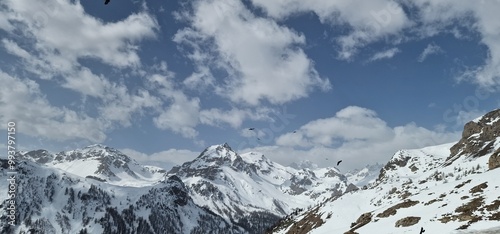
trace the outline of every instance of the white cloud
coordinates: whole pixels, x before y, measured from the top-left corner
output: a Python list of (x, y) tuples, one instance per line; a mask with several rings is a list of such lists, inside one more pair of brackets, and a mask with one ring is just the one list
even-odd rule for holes
[[(388, 127), (386, 123), (377, 117), (375, 112), (368, 109), (355, 106), (349, 106), (337, 112), (335, 116), (330, 118), (314, 120), (300, 127), (300, 131), (293, 133), (289, 133), (283, 137), (278, 137), (276, 141), (278, 145), (282, 145), (293, 146), (299, 138), (303, 140), (299, 145), (307, 145), (311, 146), (315, 145), (332, 146), (336, 143), (347, 141), (354, 141), (358, 140), (363, 141), (383, 141), (394, 136), (392, 129)], [(290, 137), (289, 134), (296, 135), (295, 137)], [(287, 138), (292, 141), (288, 143)]]
[(31, 136), (41, 136), (48, 139), (61, 141), (75, 139), (83, 139), (95, 142), (101, 142), (105, 140), (106, 136), (103, 130), (108, 127), (97, 119), (92, 118), (83, 113), (78, 113), (72, 110), (52, 106), (46, 99), (39, 88), (39, 86), (35, 81), (27, 79), (20, 79), (0, 71), (0, 101), (0, 122), (16, 121), (18, 126), (17, 130), (21, 133)]
[(375, 53), (369, 60), (370, 62), (379, 60), (384, 59), (389, 59), (393, 57), (398, 53), (401, 52), (398, 48), (392, 48), (387, 50)]
[(420, 55), (418, 58), (418, 62), (422, 62), (429, 56), (435, 54), (443, 53), (444, 51), (437, 45), (433, 43), (431, 43), (427, 45), (427, 46), (424, 50)]
[(183, 81), (183, 83), (187, 88), (192, 89), (204, 89), (208, 87), (216, 85), (215, 84), (215, 79), (207, 66), (201, 66), (197, 68), (199, 71), (194, 72)]
[(143, 89), (139, 89), (135, 94), (130, 94), (125, 86), (114, 86), (112, 91), (110, 94), (109, 99), (105, 99), (104, 104), (99, 107), (100, 117), (107, 121), (112, 122), (117, 122), (122, 125), (127, 127), (131, 125), (131, 119), (133, 115), (137, 113), (142, 114), (146, 109), (150, 109), (157, 108), (162, 104), (159, 98), (153, 96), (147, 91)]
[[(314, 68), (313, 63), (300, 47), (305, 44), (304, 36), (276, 23), (272, 20), (255, 17), (239, 0), (212, 1), (197, 1), (193, 3), (193, 14), (188, 16), (191, 27), (179, 31), (174, 38), (175, 42), (190, 46), (195, 50), (188, 56), (202, 67), (210, 63), (210, 69), (222, 70), (229, 74), (223, 78), (222, 84), (215, 86), (217, 94), (227, 98), (234, 102), (258, 105), (263, 101), (268, 101), (273, 104), (280, 104), (305, 97), (316, 87), (326, 90), (330, 88), (329, 80), (320, 77)], [(198, 79), (199, 75), (188, 79), (188, 83)], [(206, 71), (199, 74), (207, 74)]]
[(171, 80), (171, 77), (164, 76), (156, 74), (148, 78), (151, 85), (156, 88), (165, 101), (171, 102), (169, 106), (163, 108), (159, 116), (155, 117), (153, 121), (156, 126), (161, 129), (168, 129), (180, 134), (187, 138), (195, 138), (199, 133), (194, 129), (199, 123), (200, 102), (199, 98), (190, 98), (181, 91), (175, 89), (174, 84)]
[(180, 165), (185, 162), (190, 161), (196, 158), (201, 152), (194, 152), (189, 150), (171, 149), (164, 151), (154, 153), (150, 155), (145, 154), (132, 149), (120, 149), (120, 151), (139, 162), (140, 162), (146, 165), (150, 165), (159, 166), (167, 170), (167, 171), (176, 165)]
[(252, 0), (252, 3), (262, 8), (272, 17), (279, 19), (283, 19), (294, 15), (298, 13), (314, 12), (323, 23), (328, 23), (335, 27), (343, 25), (347, 25), (351, 30), (348, 34), (336, 39), (340, 47), (339, 58), (349, 60), (356, 54), (358, 49), (370, 43), (390, 36), (394, 36), (401, 32), (401, 30), (410, 25), (410, 22), (404, 13), (403, 8), (394, 1), (386, 0), (374, 0), (370, 1), (356, 0), (307, 1), (295, 0), (290, 1), (286, 0), (266, 1), (268, 0)]
[[(97, 59), (104, 63), (117, 67), (138, 66), (140, 62), (137, 52), (138, 48), (135, 44), (146, 38), (155, 37), (155, 31), (158, 27), (156, 20), (146, 12), (132, 14), (123, 20), (111, 23), (104, 23), (100, 20), (87, 14), (79, 2), (49, 0), (33, 2), (26, 0), (6, 0), (1, 13), (6, 15), (8, 19), (17, 22), (22, 23), (27, 27), (21, 27), (24, 34), (32, 37), (36, 42), (36, 51), (55, 68), (59, 70), (71, 69), (63, 65), (78, 64), (77, 58), (92, 58)], [(60, 64), (62, 58), (64, 58), (64, 64)]]
[(320, 165), (333, 165), (336, 160), (344, 159), (348, 168), (359, 168), (369, 163), (385, 162), (399, 149), (417, 148), (451, 142), (459, 139), (460, 132), (444, 132), (440, 130), (431, 130), (418, 126), (414, 123), (393, 127), (389, 127), (385, 121), (377, 117), (375, 111), (355, 106), (351, 106), (338, 111), (334, 117), (312, 121), (304, 125), (295, 133), (283, 134), (276, 139), (276, 146), (247, 149), (243, 151), (255, 150), (261, 151), (274, 160), (286, 165), (306, 159), (310, 160)]
[(433, 28), (438, 32), (453, 24), (458, 23), (474, 31), (478, 31), (481, 37), (481, 41), (488, 49), (488, 55), (485, 59), (484, 65), (470, 70), (464, 73), (460, 78), (472, 81), (484, 87), (492, 86), (500, 84), (500, 45), (498, 41), (500, 37), (500, 21), (498, 17), (497, 9), (500, 9), (500, 1), (482, 1), (480, 4), (474, 1), (465, 1), (443, 0), (438, 1), (428, 0), (422, 0), (418, 1), (408, 1), (407, 4), (413, 6), (418, 10), (419, 20), (423, 23), (425, 27)]
[(154, 122), (157, 127), (161, 129), (169, 129), (187, 138), (194, 138), (199, 134), (194, 128), (198, 125), (199, 121), (198, 117), (200, 108), (199, 99), (195, 98), (190, 100), (180, 95), (178, 99), (174, 99), (174, 103), (165, 109), (158, 117), (154, 118)]
[(241, 126), (244, 120), (248, 119), (255, 120), (270, 120), (269, 114), (270, 110), (266, 108), (257, 108), (256, 110), (244, 109), (240, 109), (234, 108), (230, 110), (224, 110), (216, 108), (204, 110), (200, 111), (200, 119), (201, 123), (214, 126), (220, 126), (220, 124), (229, 124), (232, 128), (237, 128)]
[[(84, 102), (90, 97), (93, 105), (98, 111), (97, 119), (105, 126), (102, 130), (110, 129), (117, 123), (123, 126), (130, 126), (134, 115), (144, 113), (146, 109), (158, 110), (162, 105), (162, 99), (153, 95), (155, 88), (148, 90), (137, 88), (130, 90), (124, 83), (110, 81), (106, 76), (99, 74), (81, 64), (79, 59), (92, 59), (100, 63), (112, 66), (119, 72), (123, 69), (131, 68), (142, 76), (148, 76), (142, 69), (138, 54), (140, 41), (150, 38), (154, 38), (159, 27), (155, 19), (145, 11), (129, 15), (123, 19), (115, 22), (106, 23), (86, 13), (79, 2), (50, 0), (31, 2), (25, 0), (13, 1), (8, 0), (4, 3), (5, 7), (1, 9), (3, 15), (14, 22), (17, 30), (22, 32), (24, 40), (20, 42), (9, 39), (2, 39), (3, 45), (7, 52), (16, 56), (23, 62), (21, 69), (28, 71), (41, 78), (81, 94)], [(171, 97), (176, 102), (171, 106), (165, 107), (166, 111), (156, 118), (158, 125), (164, 129), (170, 126), (174, 131), (181, 132), (185, 135), (195, 135), (194, 130), (176, 126), (175, 118), (172, 125), (165, 118), (175, 117), (182, 122), (190, 119), (182, 116), (175, 116), (175, 109), (184, 109), (182, 101), (191, 104), (197, 104), (186, 100), (180, 91), (175, 91)], [(168, 69), (166, 63), (162, 62), (156, 65), (151, 69), (166, 74), (174, 76)], [(100, 135), (99, 142), (105, 137)], [(60, 134), (61, 139), (66, 135)], [(159, 113), (155, 111), (151, 114)]]

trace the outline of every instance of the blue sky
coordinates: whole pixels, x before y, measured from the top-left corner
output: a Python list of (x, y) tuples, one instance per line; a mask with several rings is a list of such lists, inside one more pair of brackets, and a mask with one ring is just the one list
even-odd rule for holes
[(342, 158), (346, 170), (377, 162), (386, 162), (397, 149), (419, 148), (458, 140), (464, 123), (498, 107), (500, 103), (498, 88), (500, 81), (500, 1), (409, 0), (335, 1), (266, 0), (152, 1), (113, 0), (106, 6), (100, 1), (45, 0), (34, 2), (26, 0), (6, 0), (1, 2), (0, 27), (0, 119), (4, 126), (12, 119), (18, 124), (18, 148), (25, 150), (44, 148), (55, 152), (101, 143), (122, 150), (139, 161), (165, 165), (178, 164), (196, 157), (206, 146), (227, 142), (238, 152), (258, 151), (286, 166), (294, 161), (309, 160), (328, 167)]

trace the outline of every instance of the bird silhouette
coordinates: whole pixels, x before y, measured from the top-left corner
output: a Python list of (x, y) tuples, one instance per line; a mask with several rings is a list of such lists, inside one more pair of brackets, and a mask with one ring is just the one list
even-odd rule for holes
[(340, 159), (337, 163), (337, 166), (343, 161), (341, 160)]
[(255, 128), (250, 128), (247, 130), (255, 130)]
[(424, 227), (421, 227), (420, 234), (422, 234), (426, 231), (422, 228)]
[(296, 131), (293, 131), (293, 133), (296, 133)]
[(104, 4), (107, 5), (110, 1), (111, 0), (105, 0)]

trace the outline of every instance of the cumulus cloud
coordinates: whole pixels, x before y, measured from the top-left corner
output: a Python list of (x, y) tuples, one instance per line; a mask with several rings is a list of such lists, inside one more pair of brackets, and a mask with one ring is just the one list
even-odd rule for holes
[(195, 152), (188, 150), (175, 149), (171, 149), (159, 152), (154, 153), (150, 155), (131, 149), (126, 148), (124, 149), (120, 149), (120, 151), (139, 162), (140, 162), (146, 165), (152, 165), (161, 167), (167, 170), (167, 171), (174, 166), (183, 164), (185, 162), (190, 161), (196, 158), (201, 152)]
[(460, 132), (444, 132), (440, 130), (433, 130), (420, 127), (413, 123), (400, 126), (391, 127), (383, 120), (379, 118), (373, 110), (355, 106), (349, 106), (337, 112), (335, 116), (329, 118), (314, 120), (304, 125), (295, 133), (287, 133), (280, 136), (276, 139), (276, 146), (245, 149), (244, 151), (254, 150), (266, 153), (271, 158), (286, 165), (292, 162), (307, 159), (320, 165), (331, 164), (343, 158), (349, 168), (359, 168), (369, 163), (385, 162), (398, 150), (402, 149), (417, 148), (451, 142), (459, 139)]
[(422, 62), (429, 56), (435, 54), (443, 53), (443, 51), (440, 46), (439, 46), (434, 43), (431, 43), (427, 45), (427, 46), (423, 51), (418, 58), (418, 62)]
[(217, 108), (211, 108), (213, 109), (202, 110), (200, 113), (200, 119), (201, 123), (214, 126), (218, 126), (221, 124), (227, 124), (234, 128), (237, 128), (241, 126), (244, 120), (248, 119), (255, 120), (271, 120), (269, 115), (272, 111), (267, 108), (258, 108), (254, 110), (248, 109), (243, 109), (233, 108), (229, 110), (224, 110)]
[(110, 81), (107, 77), (95, 73), (89, 68), (80, 63), (80, 59), (92, 59), (96, 61), (119, 69), (128, 68), (137, 68), (141, 66), (138, 54), (139, 44), (143, 40), (155, 37), (158, 25), (155, 19), (147, 12), (141, 12), (132, 14), (120, 21), (106, 23), (86, 13), (79, 2), (48, 0), (33, 2), (24, 0), (14, 1), (8, 0), (3, 3), (2, 14), (10, 22), (15, 22), (16, 33), (10, 29), (8, 36), (12, 38), (18, 38), (19, 31), (24, 36), (18, 40), (3, 38), (2, 43), (7, 52), (22, 60), (20, 70), (31, 72), (35, 77), (51, 81), (55, 85), (74, 91), (82, 95), (85, 101), (87, 97), (95, 98), (93, 102), (99, 112), (97, 119), (108, 127), (116, 123), (126, 126), (130, 126), (132, 116), (136, 113), (140, 113), (146, 108), (153, 108), (160, 104), (159, 99), (154, 97), (147, 91), (142, 89), (132, 92), (123, 84)]
[(389, 59), (393, 57), (398, 53), (401, 52), (398, 48), (392, 48), (387, 50), (375, 53), (368, 61), (372, 62), (375, 61), (385, 59)]
[[(269, 19), (257, 17), (245, 7), (243, 3), (237, 0), (210, 1), (195, 1), (192, 5), (192, 13), (186, 17), (191, 27), (180, 30), (174, 37), (175, 42), (190, 47), (192, 51), (188, 56), (202, 68), (209, 64), (211, 70), (221, 71), (226, 75), (215, 88), (218, 94), (229, 99), (233, 102), (254, 105), (258, 105), (263, 101), (267, 101), (273, 104), (281, 104), (305, 97), (314, 89), (328, 90), (330, 86), (329, 79), (321, 78), (315, 69), (313, 63), (301, 48), (305, 43), (305, 37), (298, 33)], [(212, 84), (211, 79), (199, 79), (203, 77), (210, 77), (207, 70), (190, 77), (186, 83), (191, 84)]]
[[(349, 32), (334, 39), (340, 48), (338, 57), (342, 59), (351, 60), (356, 54), (359, 49), (373, 42), (399, 37), (403, 39), (398, 41), (418, 39), (435, 36), (441, 33), (450, 33), (463, 40), (464, 35), (463, 30), (478, 32), (480, 36), (480, 42), (488, 48), (488, 54), (483, 65), (471, 68), (462, 74), (459, 78), (474, 82), (484, 87), (491, 86), (498, 86), (500, 82), (500, 47), (497, 42), (500, 35), (500, 23), (498, 19), (496, 9), (500, 8), (500, 1), (483, 1), (479, 2), (469, 1), (439, 0), (441, 1), (427, 0), (412, 1), (406, 0), (397, 2), (386, 0), (365, 1), (359, 0), (351, 1), (347, 0), (317, 1), (310, 2), (295, 0), (290, 1), (280, 0), (275, 1), (257, 0), (251, 0), (254, 5), (263, 9), (266, 14), (275, 19), (282, 20), (303, 13), (312, 12), (318, 16), (322, 23), (337, 26), (347, 25)], [(430, 55), (441, 52), (437, 46), (431, 43), (419, 56), (418, 61), (423, 61)], [(407, 9), (406, 13), (403, 8)]]
[(150, 85), (156, 89), (165, 102), (169, 103), (169, 105), (162, 108), (160, 115), (154, 118), (154, 124), (161, 129), (168, 129), (180, 134), (187, 138), (195, 138), (199, 133), (194, 129), (199, 123), (200, 102), (199, 98), (191, 98), (186, 95), (180, 90), (176, 89), (174, 83), (171, 79), (171, 77), (156, 74), (147, 78)]
[[(118, 67), (137, 66), (140, 62), (137, 52), (138, 48), (134, 44), (146, 38), (155, 37), (155, 31), (158, 27), (156, 20), (146, 12), (135, 13), (120, 21), (109, 23), (105, 23), (98, 19), (87, 14), (79, 2), (48, 0), (34, 2), (25, 0), (6, 0), (4, 4), (7, 8), (2, 8), (2, 12), (11, 21), (23, 24), (26, 27), (19, 27), (25, 35), (29, 36), (37, 42), (35, 50), (48, 62), (54, 67), (62, 70), (71, 68), (63, 66), (78, 63), (77, 58), (93, 58), (110, 65)], [(64, 58), (65, 64), (60, 64), (61, 58)]]
[(104, 130), (109, 126), (97, 119), (90, 117), (84, 113), (80, 113), (69, 109), (52, 106), (45, 97), (36, 82), (32, 80), (14, 77), (2, 71), (0, 71), (0, 101), (0, 122), (16, 121), (18, 126), (17, 130), (21, 133), (31, 136), (41, 136), (47, 139), (61, 141), (75, 139), (84, 139), (93, 142), (101, 142), (105, 140), (106, 136)]
[(418, 10), (418, 20), (426, 27), (432, 28), (434, 32), (438, 32), (443, 29), (457, 22), (480, 34), (481, 41), (488, 49), (488, 55), (483, 65), (466, 71), (460, 78), (472, 81), (484, 87), (486, 87), (500, 84), (500, 47), (498, 41), (500, 34), (500, 22), (498, 19), (496, 9), (500, 8), (500, 1), (483, 1), (479, 4), (471, 1), (462, 1), (444, 0), (440, 1), (424, 0), (419, 1), (405, 1), (411, 6)]
[(337, 42), (340, 47), (339, 58), (349, 60), (357, 53), (358, 49), (370, 43), (390, 36), (394, 36), (401, 32), (403, 29), (411, 24), (404, 12), (402, 6), (393, 1), (385, 0), (375, 0), (371, 1), (355, 0), (307, 1), (294, 0), (290, 1), (282, 0), (273, 1), (259, 0), (252, 0), (253, 4), (262, 8), (269, 16), (279, 19), (285, 19), (296, 14), (311, 12), (315, 13), (323, 23), (330, 24), (335, 27), (345, 25), (350, 29), (349, 33), (336, 39)]

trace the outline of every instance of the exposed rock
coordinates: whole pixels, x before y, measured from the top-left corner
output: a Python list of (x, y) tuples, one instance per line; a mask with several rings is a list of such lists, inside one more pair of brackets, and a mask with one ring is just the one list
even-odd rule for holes
[(362, 214), (355, 222), (351, 224), (351, 229), (345, 233), (355, 233), (354, 231), (369, 223), (372, 219), (372, 214), (371, 212), (367, 212), (367, 213)]
[(488, 153), (493, 149), (494, 140), (500, 136), (500, 109), (497, 109), (488, 113), (478, 120), (468, 122), (464, 127), (462, 134), (462, 137), (459, 142), (450, 148), (450, 155), (447, 159), (447, 164), (449, 164), (461, 156), (466, 155), (476, 157), (483, 156)]
[(406, 227), (414, 225), (418, 223), (421, 218), (421, 217), (410, 216), (401, 219), (396, 222), (395, 226), (398, 227)]
[(478, 185), (470, 189), (470, 193), (479, 193), (477, 192), (481, 193), (484, 191), (482, 190), (488, 187), (487, 182), (485, 182), (483, 183)]
[(351, 185), (350, 183), (346, 189), (345, 193), (349, 193), (350, 192), (359, 190), (359, 188), (353, 184), (351, 182)]
[(491, 155), (488, 162), (488, 166), (489, 170), (492, 170), (496, 168), (500, 167), (500, 150), (499, 148), (496, 152)]
[(398, 209), (403, 208), (407, 208), (415, 205), (419, 203), (419, 201), (416, 201), (408, 200), (401, 203), (395, 205), (387, 209), (381, 213), (377, 215), (377, 217), (382, 218), (388, 217), (396, 214), (397, 210)]
[(305, 234), (310, 232), (311, 230), (321, 226), (324, 222), (318, 214), (319, 207), (317, 207), (306, 214), (305, 217), (298, 222), (294, 223), (291, 227), (287, 233), (290, 234)]

